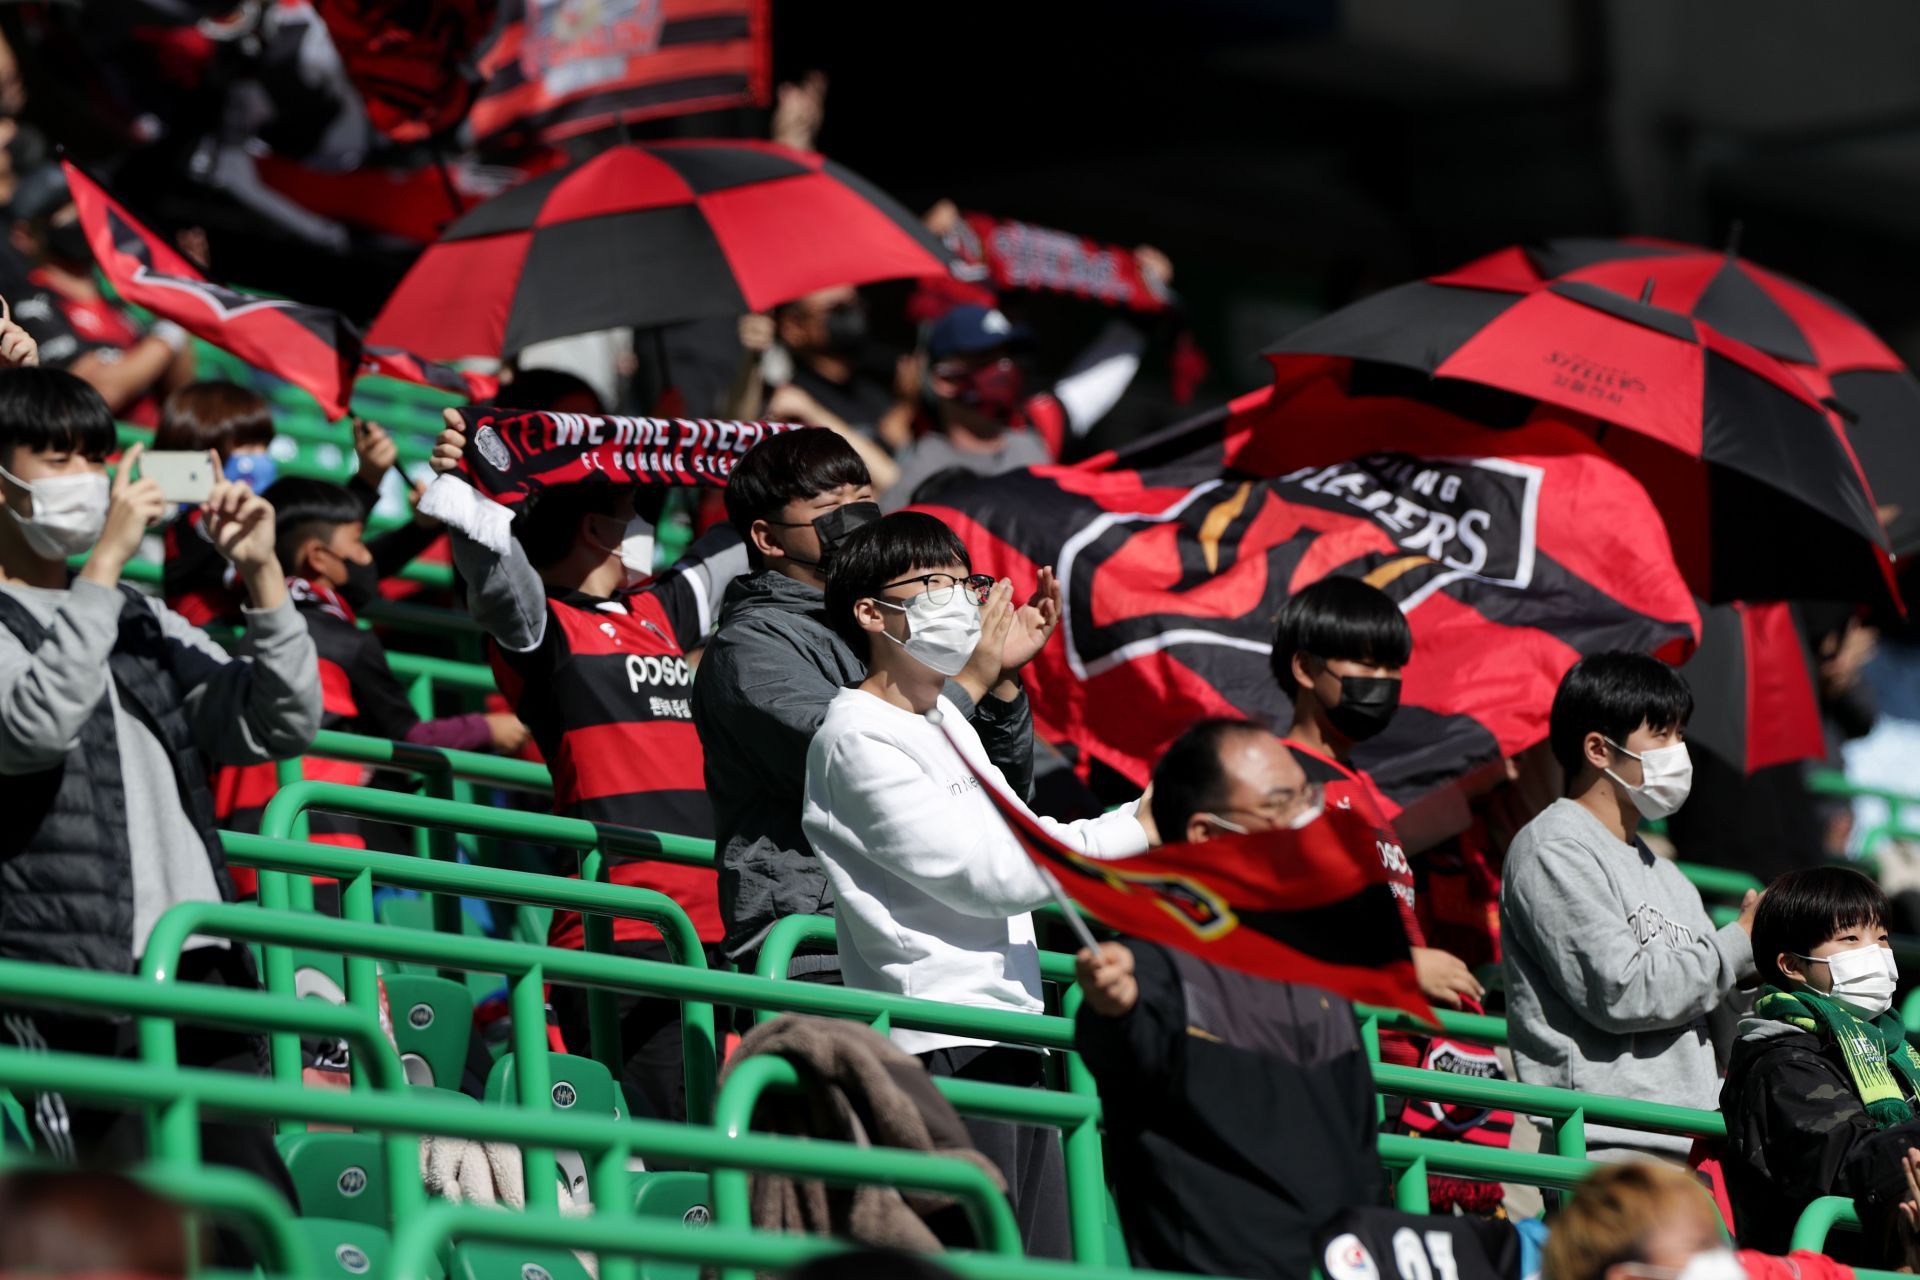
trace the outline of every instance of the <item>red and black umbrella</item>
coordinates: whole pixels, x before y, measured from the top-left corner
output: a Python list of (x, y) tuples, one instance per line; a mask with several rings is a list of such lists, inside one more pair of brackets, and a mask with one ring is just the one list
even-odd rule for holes
[(464, 214), (414, 265), (371, 326), (370, 342), (408, 347), (431, 359), (509, 355), (534, 342), (609, 328), (653, 326), (760, 311), (828, 286), (947, 274), (946, 251), (912, 213), (860, 177), (817, 154), (757, 141), (701, 141), (621, 145), (578, 165), (536, 178)]
[(1686, 732), (1690, 745), (1707, 750), (1743, 775), (1790, 762), (1823, 757), (1827, 748), (1820, 717), (1817, 669), (1790, 603), (1701, 605), (1701, 646), (1682, 669), (1696, 701)]
[(1734, 255), (1676, 242), (1637, 238), (1621, 240), (1564, 239), (1523, 247), (1524, 260), (1543, 278), (1582, 281), (1638, 296), (1651, 283), (1654, 300), (1663, 307), (1684, 312), (1782, 361), (1841, 416), (1847, 436), (1880, 504), (1897, 508), (1888, 529), (1894, 550), (1903, 557), (1920, 550), (1920, 381), (1876, 334), (1846, 307), (1808, 286)]
[(1647, 486), (1667, 524), (1677, 556), (1699, 595), (1713, 601), (1797, 598), (1897, 602), (1890, 558), (1870, 490), (1847, 443), (1820, 400), (1781, 362), (1697, 319), (1585, 281), (1540, 282), (1529, 265), (1494, 257), (1454, 272), (1387, 290), (1314, 322), (1268, 350), (1280, 382), (1321, 373), (1329, 359), (1351, 362), (1356, 385), (1401, 370), (1395, 394), (1430, 398), (1483, 420), (1510, 425), (1546, 417), (1583, 424)]

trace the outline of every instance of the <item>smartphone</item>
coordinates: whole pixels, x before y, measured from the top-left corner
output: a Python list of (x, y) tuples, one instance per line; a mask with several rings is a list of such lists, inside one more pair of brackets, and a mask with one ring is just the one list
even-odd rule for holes
[(143, 453), (139, 460), (140, 476), (158, 481), (164, 498), (169, 502), (188, 505), (204, 504), (211, 495), (216, 476), (214, 464), (208, 453), (193, 451), (158, 451)]

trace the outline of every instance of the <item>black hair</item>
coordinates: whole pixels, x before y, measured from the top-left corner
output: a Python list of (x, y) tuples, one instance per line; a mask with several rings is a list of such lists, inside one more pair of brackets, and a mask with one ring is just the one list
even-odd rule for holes
[(274, 509), (276, 535), (275, 552), (283, 572), (290, 575), (297, 573), (297, 561), (301, 548), (310, 539), (329, 540), (340, 525), (365, 522), (367, 513), (363, 503), (343, 486), (321, 479), (295, 476), (278, 479), (261, 495)]
[(1224, 743), (1236, 734), (1268, 732), (1261, 726), (1244, 718), (1224, 717), (1204, 719), (1187, 728), (1166, 750), (1152, 772), (1152, 817), (1164, 841), (1175, 842), (1185, 839), (1183, 833), (1194, 814), (1218, 810), (1228, 799), (1229, 780), (1221, 758)]
[(835, 546), (825, 586), (825, 607), (829, 623), (859, 658), (869, 658), (871, 637), (856, 622), (854, 608), (861, 599), (879, 596), (886, 585), (912, 573), (934, 571), (956, 562), (971, 571), (971, 561), (965, 544), (940, 519), (921, 512), (897, 512), (854, 531)]
[(573, 373), (549, 368), (536, 368), (517, 371), (511, 380), (502, 384), (491, 401), (496, 407), (522, 410), (547, 410), (571, 397), (583, 395), (590, 398), (599, 413), (606, 413), (603, 399), (590, 383)]
[(1386, 593), (1360, 579), (1341, 575), (1318, 580), (1292, 595), (1279, 612), (1270, 660), (1272, 673), (1288, 700), (1295, 700), (1299, 687), (1292, 670), (1293, 656), (1303, 651), (1323, 660), (1340, 659), (1393, 668), (1405, 667), (1411, 656), (1413, 644), (1412, 631), (1403, 612)]
[(275, 428), (270, 406), (258, 392), (233, 382), (205, 380), (184, 385), (171, 393), (163, 403), (152, 446), (156, 450), (218, 451), (223, 460), (237, 447), (251, 445), (267, 446), (274, 440)]
[(1783, 952), (1803, 956), (1844, 929), (1889, 924), (1892, 910), (1886, 894), (1873, 879), (1847, 866), (1821, 866), (1786, 873), (1773, 881), (1758, 906), (1752, 928), (1752, 947), (1756, 965), (1762, 980), (1784, 987), (1790, 980), (1777, 968), (1776, 957)]
[(112, 412), (98, 391), (80, 378), (63, 370), (31, 366), (0, 370), (0, 464), (11, 464), (13, 450), (78, 452), (92, 461), (104, 461), (115, 449), (117, 436)]
[(866, 486), (872, 483), (868, 469), (852, 446), (832, 431), (817, 428), (785, 432), (767, 438), (742, 455), (730, 473), (724, 493), (728, 518), (746, 543), (751, 564), (758, 569), (762, 562), (753, 542), (751, 528), (756, 520), (775, 518), (790, 501), (812, 498), (847, 485)]
[(665, 486), (651, 485), (625, 489), (612, 485), (571, 485), (543, 491), (533, 496), (513, 521), (512, 531), (533, 566), (541, 568), (561, 560), (572, 550), (583, 516), (614, 514), (623, 493), (632, 494), (635, 514), (655, 525), (659, 523), (670, 491)]
[(1617, 651), (1588, 655), (1577, 662), (1560, 681), (1550, 712), (1550, 741), (1553, 754), (1571, 783), (1585, 766), (1584, 740), (1587, 734), (1597, 731), (1619, 745), (1644, 724), (1657, 733), (1684, 727), (1693, 711), (1693, 697), (1683, 676), (1669, 664), (1645, 654)]

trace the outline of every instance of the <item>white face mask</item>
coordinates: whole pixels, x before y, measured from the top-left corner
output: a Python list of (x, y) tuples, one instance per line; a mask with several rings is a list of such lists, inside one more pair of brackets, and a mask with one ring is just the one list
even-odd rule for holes
[(902, 646), (909, 655), (943, 676), (953, 677), (963, 670), (979, 642), (981, 631), (980, 606), (974, 604), (965, 589), (954, 589), (944, 605), (928, 604), (930, 593), (924, 593), (903, 604), (875, 597), (874, 604), (902, 611), (906, 616), (910, 633), (905, 641), (899, 641), (889, 633), (882, 633)]
[(1642, 762), (1643, 782), (1637, 787), (1628, 784), (1610, 769), (1604, 771), (1607, 776), (1627, 789), (1637, 810), (1643, 818), (1652, 821), (1670, 816), (1683, 806), (1689, 796), (1693, 772), (1690, 756), (1684, 742), (1653, 749), (1637, 755), (1609, 739), (1605, 740), (1624, 756)]
[(1676, 1269), (1637, 1263), (1623, 1264), (1621, 1269), (1635, 1276), (1647, 1277), (1651, 1280), (1746, 1280), (1747, 1273), (1733, 1250), (1725, 1245), (1694, 1254), (1682, 1268)]
[(1873, 943), (1818, 959), (1805, 956), (1796, 957), (1809, 963), (1828, 965), (1831, 981), (1830, 995), (1858, 1015), (1872, 1020), (1889, 1010), (1897, 987), (1898, 973), (1897, 964), (1890, 949)]
[(30, 549), (45, 559), (62, 559), (88, 551), (101, 536), (110, 499), (110, 485), (105, 473), (93, 471), (50, 477), (29, 484), (1, 467), (0, 476), (29, 494), (33, 515), (22, 517), (7, 503), (8, 514), (14, 519)]
[(623, 586), (631, 587), (651, 576), (654, 570), (655, 536), (654, 525), (636, 515), (628, 522), (622, 539), (616, 547), (609, 547), (592, 538), (594, 545), (611, 554), (617, 554), (625, 571)]
[[(1320, 783), (1310, 784), (1311, 803), (1299, 813), (1279, 825), (1277, 829), (1300, 830), (1320, 819), (1324, 813), (1324, 792)], [(1225, 830), (1238, 834), (1251, 834), (1250, 830), (1241, 825), (1222, 818), (1212, 813), (1202, 813), (1202, 817)]]

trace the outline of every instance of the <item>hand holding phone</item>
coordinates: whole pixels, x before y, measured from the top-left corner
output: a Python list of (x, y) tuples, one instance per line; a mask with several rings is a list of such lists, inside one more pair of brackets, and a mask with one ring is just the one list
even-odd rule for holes
[(199, 505), (205, 503), (212, 493), (215, 480), (221, 474), (216, 454), (197, 451), (158, 451), (141, 455), (139, 466), (141, 477), (158, 482), (165, 501), (185, 505)]

